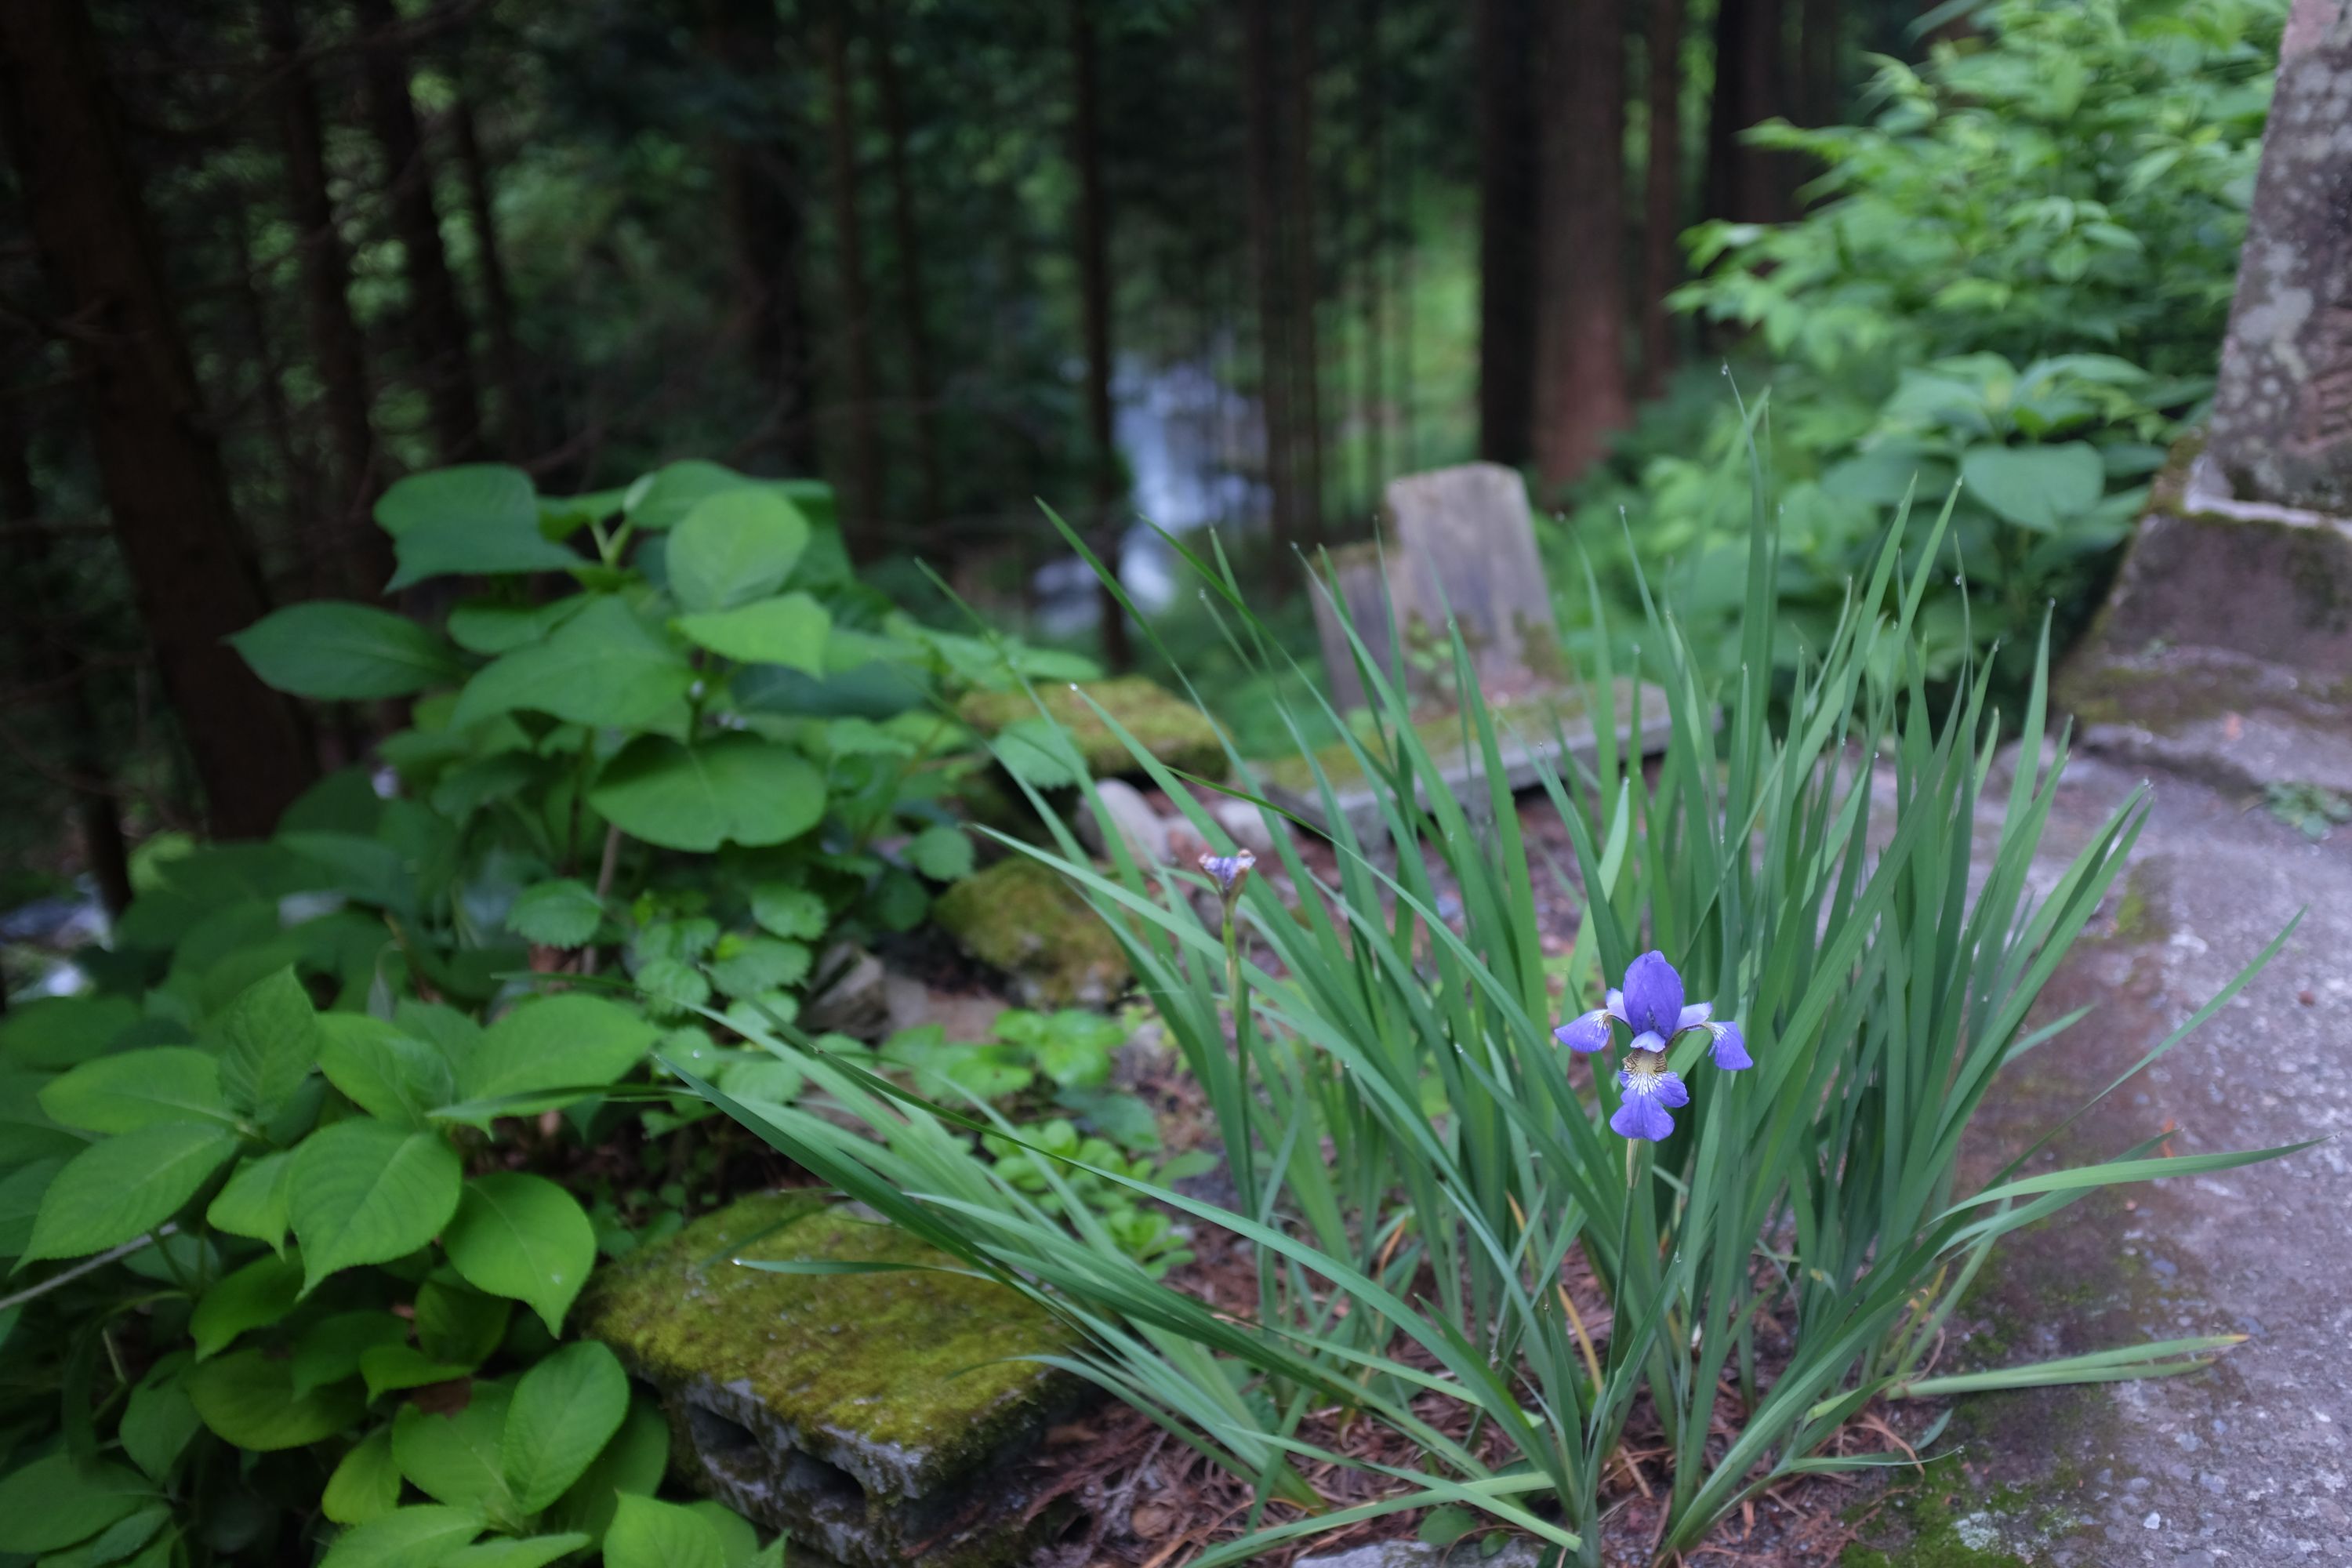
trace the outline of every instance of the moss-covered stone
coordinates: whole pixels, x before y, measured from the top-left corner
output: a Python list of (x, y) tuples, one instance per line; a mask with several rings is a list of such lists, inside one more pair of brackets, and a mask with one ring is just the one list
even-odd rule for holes
[(582, 1325), (660, 1391), (678, 1436), (673, 1451), (685, 1479), (838, 1561), (880, 1568), (919, 1557), (948, 1568), (990, 1568), (1019, 1558), (1029, 1540), (1008, 1466), (1080, 1392), (1074, 1379), (1024, 1358), (1067, 1350), (1068, 1331), (1035, 1304), (987, 1280), (923, 1270), (788, 1276), (737, 1266), (735, 1258), (950, 1266), (950, 1260), (892, 1226), (860, 1221), (817, 1197), (783, 1193), (747, 1198), (602, 1271), (584, 1300)]
[(932, 919), (969, 953), (1012, 977), (1024, 1002), (1036, 1006), (1107, 1005), (1127, 989), (1131, 973), (1115, 935), (1060, 874), (1027, 856), (1016, 854), (951, 886), (935, 901)]
[[(1202, 711), (1145, 676), (1129, 676), (1085, 684), (1084, 695), (1114, 718), (1144, 749), (1167, 767), (1212, 780), (1223, 780), (1228, 762), (1213, 726)], [(1143, 772), (1127, 745), (1084, 699), (1068, 686), (1038, 687), (1037, 693), (1052, 719), (1068, 730), (1094, 777), (1135, 775)], [(1028, 692), (1017, 690), (972, 692), (959, 705), (960, 719), (990, 736), (1015, 721), (1037, 716)]]

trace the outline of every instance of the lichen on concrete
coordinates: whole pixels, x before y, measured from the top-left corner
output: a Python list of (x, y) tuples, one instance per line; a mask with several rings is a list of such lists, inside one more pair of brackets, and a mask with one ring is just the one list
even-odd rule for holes
[[(780, 1193), (747, 1198), (602, 1271), (583, 1303), (583, 1331), (611, 1344), (631, 1369), (660, 1390), (679, 1439), (674, 1450), (688, 1481), (843, 1562), (882, 1564), (929, 1541), (923, 1562), (978, 1568), (1012, 1560), (1024, 1532), (1003, 1516), (1015, 1492), (1001, 1472), (1079, 1392), (1075, 1381), (1033, 1359), (1069, 1349), (1070, 1332), (1037, 1304), (985, 1279), (927, 1269), (954, 1263), (894, 1226), (863, 1222), (812, 1195)], [(917, 1266), (913, 1269), (813, 1276), (775, 1274), (739, 1266), (734, 1258)]]
[[(1037, 687), (1037, 696), (1053, 720), (1067, 730), (1092, 774), (1098, 778), (1143, 773), (1132, 752), (1087, 700), (1115, 719), (1142, 748), (1167, 767), (1212, 780), (1223, 780), (1227, 771), (1228, 760), (1215, 728), (1201, 710), (1145, 676), (1129, 676), (1088, 683), (1076, 689), (1065, 685)], [(1013, 722), (1038, 716), (1028, 691), (1015, 690), (971, 692), (959, 706), (959, 718), (978, 731), (992, 735)]]
[(1025, 855), (1016, 854), (953, 885), (937, 899), (933, 920), (972, 956), (1012, 977), (1025, 1004), (1045, 1007), (1108, 1005), (1129, 987), (1131, 972), (1116, 936), (1059, 872)]

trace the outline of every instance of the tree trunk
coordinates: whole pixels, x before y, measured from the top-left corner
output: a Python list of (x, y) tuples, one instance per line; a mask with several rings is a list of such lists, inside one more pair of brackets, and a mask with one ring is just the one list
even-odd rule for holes
[(1535, 416), (1538, 293), (1538, 165), (1535, 64), (1538, 41), (1534, 0), (1479, 0), (1475, 16), (1480, 218), (1479, 416), (1478, 454), (1486, 460), (1519, 467), (1532, 456)]
[(1245, 183), (1249, 193), (1249, 226), (1256, 288), (1261, 363), (1261, 407), (1269, 502), (1270, 577), (1277, 595), (1286, 596), (1297, 584), (1297, 496), (1295, 489), (1285, 279), (1280, 226), (1281, 173), (1270, 0), (1253, 0), (1244, 6)]
[(861, 182), (845, 5), (828, 4), (816, 28), (828, 88), (828, 127), (838, 292), (845, 389), (846, 455), (842, 511), (845, 540), (856, 559), (870, 559), (884, 552), (880, 513), (880, 464), (876, 427), (874, 354), (863, 246)]
[(235, 274), (232, 282), (246, 342), (245, 347), (268, 434), (282, 475), (287, 540), (296, 558), (310, 566), (306, 586), (315, 597), (335, 597), (338, 585), (331, 572), (320, 569), (332, 553), (320, 549), (311, 535), (319, 518), (319, 485), (316, 468), (297, 440), (283, 383), (283, 367), (274, 348), (248, 231), (249, 214), (243, 200), (236, 200), (223, 213)]
[(1841, 115), (1844, 85), (1843, 78), (1844, 9), (1841, 0), (1802, 0), (1801, 14), (1800, 62), (1801, 122), (1812, 127), (1834, 123)]
[(1092, 0), (1069, 0), (1068, 19), (1073, 79), (1072, 153), (1079, 178), (1076, 244), (1086, 364), (1086, 404), (1095, 551), (1108, 579), (1099, 585), (1099, 617), (1105, 659), (1113, 670), (1126, 670), (1133, 662), (1129, 629), (1114, 584), (1119, 569), (1125, 489), (1119, 479), (1112, 395), (1111, 301), (1108, 271), (1108, 219), (1102, 178), (1097, 48)]
[(1623, 199), (1624, 54), (1622, 0), (1571, 0), (1552, 5), (1549, 33), (1549, 79), (1559, 86), (1543, 138), (1540, 342), (1538, 365), (1536, 461), (1542, 479), (1554, 486), (1575, 480), (1605, 451), (1611, 435), (1625, 424), (1630, 411), (1623, 358)]
[(814, 400), (803, 277), (806, 226), (798, 163), (783, 109), (776, 100), (780, 35), (775, 0), (714, 0), (708, 20), (709, 45), (740, 104), (716, 153), (722, 206), (736, 272), (735, 289), (748, 316), (747, 354), (758, 384), (769, 396), (765, 440), (794, 473), (814, 474), (817, 467), (813, 414)]
[(924, 282), (922, 244), (908, 157), (909, 123), (898, 54), (887, 5), (877, 5), (873, 43), (875, 69), (887, 142), (893, 233), (910, 402), (909, 430), (915, 450), (920, 518), (926, 528), (938, 524), (945, 515), (944, 488), (936, 437), (937, 396)]
[(1320, 293), (1314, 217), (1317, 202), (1313, 185), (1316, 54), (1312, 0), (1292, 0), (1284, 104), (1287, 111), (1286, 167), (1288, 178), (1286, 209), (1294, 221), (1287, 237), (1290, 347), (1296, 415), (1295, 431), (1301, 457), (1297, 485), (1301, 547), (1312, 555), (1323, 543), (1326, 497), (1323, 470), (1322, 369), (1318, 326)]
[(268, 607), (257, 574), (242, 548), (219, 454), (206, 424), (125, 143), (100, 42), (81, 0), (11, 0), (0, 9), (0, 93), (26, 215), (88, 395), (101, 485), (141, 615), (207, 797), (211, 830), (225, 838), (267, 835), (286, 805), (317, 777), (316, 761), (293, 702), (262, 685), (224, 638), (257, 620)]
[(509, 461), (520, 463), (539, 449), (540, 440), (516, 321), (516, 313), (498, 235), (490, 171), (479, 140), (470, 94), (463, 81), (458, 82), (451, 114), (475, 239), (494, 370), (504, 405), (499, 425), (503, 450)]
[(1643, 263), (1640, 304), (1643, 394), (1654, 398), (1663, 393), (1673, 362), (1672, 319), (1665, 301), (1680, 278), (1679, 236), (1682, 228), (1682, 58), (1685, 0), (1650, 0), (1647, 89), (1648, 143), (1644, 174)]
[(1783, 58), (1784, 13), (1782, 0), (1719, 0), (1716, 26), (1716, 72), (1707, 137), (1706, 216), (1748, 222), (1778, 222), (1787, 216), (1779, 158), (1741, 140), (1740, 132), (1782, 111), (1785, 104)]
[(378, 487), (364, 340), (350, 308), (350, 266), (330, 197), (323, 129), (314, 85), (300, 58), (302, 45), (291, 0), (263, 0), (260, 9), (263, 35), (270, 51), (287, 175), (288, 209), (295, 226), (307, 331), (313, 365), (320, 380), (331, 465), (324, 478), (331, 539), (320, 554), (320, 579), (335, 581), (338, 593), (362, 601), (374, 599), (395, 569), (389, 541), (369, 515)]
[(383, 160), (393, 234), (401, 247), (415, 375), (426, 402), (436, 457), (445, 465), (475, 461), (484, 455), (478, 399), (470, 357), (468, 329), (443, 246), (429, 162), (425, 156), (411, 92), (407, 52), (399, 37), (401, 23), (393, 0), (354, 0), (355, 12), (367, 40), (362, 53), (368, 115)]

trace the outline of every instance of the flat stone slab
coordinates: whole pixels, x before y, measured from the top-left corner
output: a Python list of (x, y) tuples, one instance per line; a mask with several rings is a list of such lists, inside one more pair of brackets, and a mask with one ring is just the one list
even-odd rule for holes
[[(2093, 1197), (2002, 1243), (1961, 1314), (1982, 1326), (1947, 1364), (2011, 1365), (2151, 1340), (2224, 1332), (2249, 1336), (2209, 1371), (2168, 1379), (1979, 1396), (1959, 1402), (1952, 1432), (1975, 1493), (1963, 1506), (1975, 1548), (2074, 1568), (2211, 1568), (2230, 1563), (2352, 1563), (2352, 1384), (2343, 1376), (2341, 1347), (2352, 1339), (2352, 1158), (2334, 1141), (2286, 1159), (2208, 1176), (2161, 1181)], [(2236, 974), (2301, 908), (2305, 921), (2276, 959), (2228, 1008), (2065, 1132), (2032, 1170), (2104, 1160), (2168, 1127), (2171, 1154), (2274, 1146), (2352, 1129), (2352, 833), (2317, 844), (2225, 792), (2159, 773), (2150, 823), (2103, 921), (2059, 969), (2028, 1027), (2090, 1004), (2092, 1016), (2013, 1064), (1996, 1084), (1973, 1134), (1967, 1163), (1978, 1181), (2120, 1076)], [(2062, 779), (2036, 884), (2046, 887), (2070, 854), (2143, 777), (2105, 761), (2077, 758)]]
[[(1223, 780), (1229, 763), (1215, 727), (1200, 710), (1145, 676), (1126, 676), (1086, 684), (1076, 689), (1066, 684), (1037, 683), (1037, 698), (1055, 721), (1067, 729), (1095, 778), (1141, 774), (1133, 752), (1079, 692), (1114, 718), (1144, 748), (1169, 768), (1214, 781)], [(1039, 717), (1027, 692), (1019, 690), (971, 692), (959, 704), (958, 718), (990, 737), (1011, 724)]]
[(1075, 1406), (1084, 1390), (1075, 1378), (1022, 1358), (1067, 1350), (1070, 1339), (1057, 1321), (1020, 1296), (985, 1280), (919, 1270), (790, 1277), (737, 1266), (732, 1258), (953, 1265), (894, 1227), (862, 1221), (813, 1195), (774, 1193), (748, 1198), (693, 1223), (667, 1242), (600, 1269), (583, 1304), (582, 1331), (604, 1342), (660, 1394), (677, 1435), (672, 1463), (684, 1479), (754, 1520), (791, 1532), (796, 1563), (810, 1550), (856, 1568), (890, 1568), (915, 1560), (946, 1568), (990, 1568), (1021, 1560), (1031, 1542), (1016, 1468), (1049, 1421)]
[[(1590, 764), (1597, 752), (1597, 730), (1581, 691), (1563, 690), (1496, 709), (1496, 742), (1506, 784), (1514, 793), (1536, 787), (1546, 773), (1559, 773), (1571, 759)], [(1383, 829), (1381, 809), (1389, 792), (1365, 776), (1345, 742), (1335, 742), (1315, 753), (1312, 765), (1302, 756), (1257, 764), (1269, 799), (1305, 820), (1328, 828), (1330, 825), (1314, 772), (1317, 765), (1330, 779), (1339, 810), (1360, 837), (1377, 837)], [(1488, 816), (1483, 784), (1486, 767), (1481, 749), (1463, 744), (1461, 721), (1450, 713), (1417, 722), (1416, 731), (1432, 753), (1442, 786), (1463, 803), (1475, 822)], [(1645, 755), (1663, 751), (1669, 731), (1664, 692), (1644, 683), (1641, 689), (1641, 749)], [(1631, 712), (1633, 682), (1620, 679), (1615, 685), (1613, 710), (1622, 716)], [(1630, 718), (1621, 718), (1615, 734), (1621, 749), (1636, 743)]]

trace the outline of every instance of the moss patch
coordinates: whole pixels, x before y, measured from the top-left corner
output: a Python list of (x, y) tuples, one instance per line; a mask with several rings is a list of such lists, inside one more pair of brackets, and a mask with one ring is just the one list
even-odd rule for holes
[(1067, 1350), (1067, 1331), (1034, 1304), (988, 1280), (920, 1271), (789, 1277), (736, 1266), (730, 1258), (952, 1265), (952, 1261), (892, 1226), (860, 1222), (813, 1197), (786, 1194), (750, 1197), (689, 1226), (666, 1245), (624, 1259), (598, 1274), (581, 1322), (667, 1395), (723, 1389), (730, 1413), (755, 1405), (769, 1436), (849, 1474), (873, 1500), (923, 1496), (966, 1479), (1067, 1394), (1065, 1376), (1020, 1357)]
[[(1361, 786), (1367, 779), (1347, 741), (1340, 739), (1307, 754), (1295, 754), (1252, 764), (1269, 785), (1308, 798), (1318, 794), (1318, 770), (1340, 792)], [(1580, 691), (1563, 690), (1495, 709), (1492, 717), (1499, 742), (1507, 746), (1514, 737), (1531, 742), (1548, 741), (1557, 729), (1572, 738), (1589, 729), (1587, 706)], [(1464, 719), (1458, 712), (1442, 711), (1415, 719), (1412, 730), (1441, 771), (1457, 766), (1476, 745), (1475, 731), (1468, 749), (1464, 744)], [(1367, 740), (1365, 748), (1378, 757), (1379, 747)], [(1623, 713), (1625, 694), (1621, 690), (1618, 710)]]
[(1107, 1005), (1127, 988), (1131, 973), (1117, 938), (1062, 876), (1032, 858), (1016, 854), (951, 886), (934, 903), (933, 918), (967, 952), (1014, 978), (1030, 1004), (1042, 1006)]
[[(1148, 678), (1130, 676), (1086, 684), (1084, 694), (1116, 720), (1147, 752), (1168, 767), (1213, 780), (1224, 778), (1228, 763), (1216, 731), (1205, 714)], [(1106, 778), (1142, 773), (1129, 747), (1077, 692), (1066, 686), (1040, 687), (1036, 693), (1051, 717), (1068, 731), (1094, 776)], [(960, 719), (990, 736), (1019, 721), (1037, 716), (1027, 691), (971, 692), (959, 706)]]
[(1891, 1489), (1875, 1519), (1890, 1529), (1878, 1544), (1850, 1544), (1839, 1557), (1839, 1568), (2027, 1568), (2029, 1560), (2007, 1549), (2008, 1543), (2022, 1540), (2038, 1542), (2073, 1523), (2017, 1489), (2000, 1488), (1988, 1491), (1971, 1483), (1956, 1458), (1948, 1456), (1927, 1463), (1926, 1475)]

